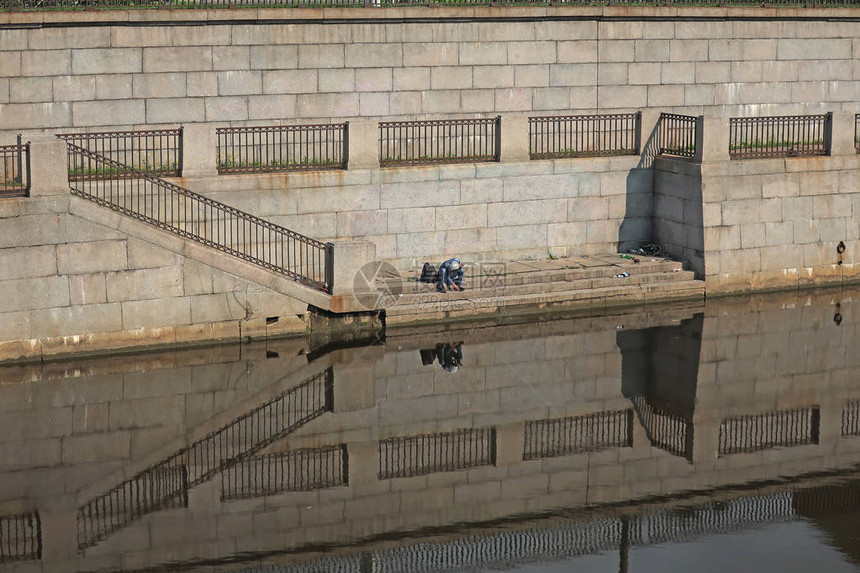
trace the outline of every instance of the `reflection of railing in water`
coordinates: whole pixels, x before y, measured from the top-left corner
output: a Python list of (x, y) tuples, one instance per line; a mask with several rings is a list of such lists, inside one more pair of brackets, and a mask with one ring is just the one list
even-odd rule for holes
[(39, 560), (42, 556), (42, 543), (41, 520), (38, 512), (0, 516), (0, 563), (19, 561)]
[(407, 571), (411, 573), (459, 570), (479, 564), (486, 567), (504, 567), (510, 564), (531, 561), (546, 561), (600, 552), (617, 548), (622, 540), (622, 522), (608, 519), (573, 523), (560, 527), (507, 531), (491, 535), (479, 535), (442, 543), (424, 543), (375, 552), (370, 557), (372, 567), (366, 570), (376, 573), (398, 573)]
[(665, 412), (650, 405), (645, 397), (639, 396), (632, 399), (648, 438), (653, 446), (664, 450), (674, 455), (684, 457), (688, 460), (692, 460), (692, 452), (694, 427), (692, 422), (676, 415)]
[(818, 407), (768, 412), (756, 415), (749, 415), (724, 418), (720, 425), (718, 454), (722, 456), (732, 454), (758, 451), (781, 446), (793, 446), (818, 443), (819, 433), (820, 411)]
[(860, 400), (847, 403), (843, 408), (842, 415), (842, 427), (841, 436), (860, 436)]
[(660, 509), (632, 504), (629, 508), (633, 513), (617, 518), (618, 506), (609, 509), (612, 516), (604, 518), (593, 516), (569, 519), (559, 523), (559, 517), (553, 517), (551, 524), (522, 526), (508, 525), (501, 531), (470, 534), (450, 541), (436, 542), (418, 542), (391, 549), (374, 550), (366, 549), (360, 553), (337, 557), (331, 556), (290, 565), (242, 569), (236, 573), (389, 573), (404, 571), (419, 573), (512, 568), (522, 563), (556, 561), (576, 556), (618, 550), (623, 562), (629, 547), (689, 542), (707, 535), (733, 533), (829, 512), (854, 512), (860, 509), (860, 479), (846, 483), (744, 496), (690, 506)]
[(414, 476), (494, 464), (496, 457), (495, 428), (460, 429), (453, 432), (419, 436), (391, 438), (379, 442), (379, 479)]
[(588, 415), (556, 419), (526, 421), (523, 458), (525, 460), (567, 455), (576, 453), (596, 451), (612, 447), (632, 447), (632, 426), (633, 410), (624, 410), (596, 413)]
[(79, 508), (77, 515), (79, 549), (85, 549), (133, 521), (153, 511), (173, 507), (184, 507), (187, 503), (187, 490), (206, 481), (216, 474), (257, 453), (263, 448), (331, 409), (333, 405), (333, 374), (330, 368), (231, 422), (104, 494), (91, 500)]
[(339, 486), (347, 484), (347, 461), (345, 445), (312, 449), (305, 449), (256, 457), (246, 460), (234, 465), (222, 473), (222, 500), (248, 498), (275, 494), (290, 491), (307, 491)]
[(641, 537), (637, 544), (645, 545), (689, 541), (708, 534), (727, 533), (747, 529), (756, 525), (786, 521), (796, 517), (792, 508), (792, 492), (784, 491), (778, 493), (730, 500), (726, 502), (710, 503), (685, 510), (665, 511), (642, 515), (637, 518)]

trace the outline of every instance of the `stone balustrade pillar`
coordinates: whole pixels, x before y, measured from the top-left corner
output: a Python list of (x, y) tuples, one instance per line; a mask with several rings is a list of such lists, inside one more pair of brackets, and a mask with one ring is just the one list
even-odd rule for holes
[(696, 148), (695, 161), (700, 162), (706, 162), (725, 161), (729, 160), (729, 117), (717, 116), (698, 116), (696, 130)]
[(208, 177), (217, 175), (217, 145), (216, 126), (209, 124), (191, 124), (183, 127), (182, 144), (182, 177)]
[(68, 152), (66, 143), (55, 137), (31, 140), (30, 149), (30, 169), (31, 177), (29, 193), (31, 197), (57, 195), (65, 195), (69, 194), (68, 167)]
[(529, 121), (527, 116), (523, 115), (501, 115), (499, 161), (504, 163), (521, 162), (527, 162), (530, 160), (529, 149)]
[(835, 112), (832, 114), (830, 152), (830, 156), (851, 155), (856, 155), (855, 140), (855, 112)]
[(348, 124), (348, 159), (347, 170), (373, 169), (379, 167), (379, 123), (372, 121), (353, 121)]

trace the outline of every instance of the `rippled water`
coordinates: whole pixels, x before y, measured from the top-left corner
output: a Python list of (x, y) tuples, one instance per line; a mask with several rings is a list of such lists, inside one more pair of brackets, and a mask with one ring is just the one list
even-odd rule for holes
[(506, 317), (501, 321), (394, 330), (366, 340), (276, 340), (256, 344), (0, 366), (0, 571), (398, 572), (513, 571), (548, 573), (562, 571), (860, 571), (860, 364), (857, 289), (714, 300), (705, 305), (662, 306), (599, 315)]

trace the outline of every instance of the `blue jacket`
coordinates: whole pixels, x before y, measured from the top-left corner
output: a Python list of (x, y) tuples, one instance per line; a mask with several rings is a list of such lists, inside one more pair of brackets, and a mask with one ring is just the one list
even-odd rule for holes
[(456, 261), (459, 265), (460, 263), (460, 259), (455, 257), (448, 260), (447, 260), (440, 265), (440, 271), (443, 267), (447, 272), (449, 270), (452, 263)]

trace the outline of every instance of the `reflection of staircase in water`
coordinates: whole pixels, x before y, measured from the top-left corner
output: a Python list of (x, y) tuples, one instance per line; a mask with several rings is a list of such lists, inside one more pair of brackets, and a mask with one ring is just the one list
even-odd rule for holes
[(106, 493), (90, 500), (77, 509), (78, 549), (91, 547), (109, 535), (148, 514), (157, 510), (187, 506), (189, 489), (201, 484), (221, 472), (256, 454), (265, 447), (282, 438), (326, 412), (333, 411), (333, 372), (330, 367), (297, 386), (252, 410), (115, 487)]

